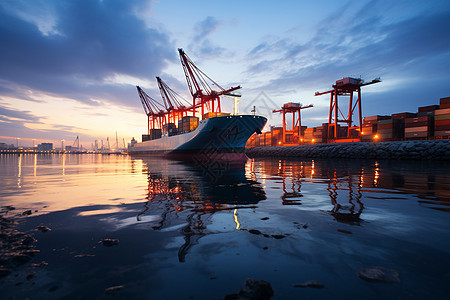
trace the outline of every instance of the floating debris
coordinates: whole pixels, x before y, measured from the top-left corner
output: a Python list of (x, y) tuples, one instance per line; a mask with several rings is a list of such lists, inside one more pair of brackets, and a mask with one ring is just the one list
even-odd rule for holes
[(270, 218), (268, 217), (265, 217), (261, 218), (261, 220), (268, 220)]
[(23, 212), (22, 215), (31, 215), (32, 213), (32, 211), (31, 210), (27, 210)]

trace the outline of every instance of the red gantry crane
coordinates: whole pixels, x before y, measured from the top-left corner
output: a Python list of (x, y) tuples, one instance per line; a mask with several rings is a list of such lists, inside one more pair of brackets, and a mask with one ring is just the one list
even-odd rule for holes
[(146, 94), (144, 90), (140, 86), (136, 86), (142, 104), (145, 112), (148, 118), (148, 135), (151, 129), (162, 129), (164, 124), (166, 124), (166, 114), (165, 107), (160, 103), (151, 97)]
[[(328, 126), (328, 141), (343, 138), (352, 139), (352, 130), (355, 129), (359, 132), (359, 136), (362, 131), (362, 121), (361, 98), (361, 87), (364, 86), (376, 83), (381, 82), (380, 78), (377, 78), (369, 82), (365, 83), (364, 80), (356, 78), (347, 77), (336, 81), (336, 84), (332, 85), (333, 89), (325, 92), (316, 92), (315, 96), (323, 95), (328, 93), (331, 95), (330, 100), (330, 104)], [(338, 96), (349, 96), (349, 109), (348, 114), (346, 117), (338, 106)], [(343, 137), (339, 134), (338, 123), (347, 123), (347, 136)], [(352, 127), (353, 120), (352, 116), (357, 105), (358, 107), (358, 114), (359, 126)], [(353, 92), (357, 92), (357, 99), (353, 105)], [(343, 119), (339, 119), (339, 113), (342, 118)]]
[(169, 87), (160, 77), (156, 77), (157, 81), (164, 104), (166, 108), (168, 119), (168, 123), (174, 123), (176, 124), (178, 120), (180, 120), (185, 116), (187, 116), (187, 112), (193, 108), (187, 108), (184, 102), (188, 102)]
[[(296, 136), (298, 140), (302, 134), (301, 129), (301, 110), (304, 109), (313, 107), (313, 105), (311, 104), (307, 106), (303, 106), (299, 103), (295, 103), (289, 102), (291, 103), (286, 103), (282, 106), (280, 110), (273, 110), (273, 113), (283, 113), (283, 121), (282, 134), (283, 138), (282, 142), (284, 146), (286, 143), (286, 134), (292, 134), (293, 137)], [(288, 113), (292, 113), (292, 129), (287, 129), (286, 114)], [(295, 143), (294, 138), (290, 141), (290, 145), (291, 144)], [(294, 131), (297, 127), (297, 132)], [(297, 118), (295, 117), (297, 112)]]
[[(182, 48), (178, 48), (181, 62), (183, 67), (190, 92), (193, 98), (193, 114), (195, 117), (196, 109), (200, 107), (201, 109), (201, 115), (203, 116), (206, 110), (210, 112), (221, 112), (220, 96), (229, 94), (231, 92), (240, 89), (240, 86), (224, 89), (196, 66), (192, 61), (185, 53)], [(215, 86), (218, 90), (213, 90), (208, 83), (208, 82)]]

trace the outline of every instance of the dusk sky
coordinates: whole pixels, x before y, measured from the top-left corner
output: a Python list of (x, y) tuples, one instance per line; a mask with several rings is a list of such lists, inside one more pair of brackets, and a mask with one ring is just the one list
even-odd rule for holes
[[(239, 111), (249, 113), (254, 104), (259, 114), (268, 116), (270, 125), (281, 125), (281, 117), (268, 112), (287, 102), (298, 102), (315, 106), (302, 112), (303, 125), (318, 126), (328, 120), (329, 96), (314, 97), (315, 91), (327, 91), (335, 81), (344, 77), (360, 77), (368, 82), (379, 76), (383, 82), (362, 88), (362, 108), (364, 116), (417, 111), (417, 107), (439, 103), (439, 97), (450, 97), (450, 4), (449, 0), (407, 1), (241, 1), (57, 0), (0, 0), (0, 142), (15, 143), (19, 137), (21, 146), (31, 146), (33, 138), (38, 143), (49, 141), (57, 143), (64, 139), (69, 146), (78, 135), (86, 148), (96, 139), (115, 139), (115, 133), (127, 141), (146, 132), (146, 117), (134, 86), (139, 85), (153, 98), (160, 99), (155, 77), (159, 76), (178, 93), (191, 101), (177, 50), (181, 47), (197, 65), (224, 88), (241, 85), (242, 100)], [(232, 111), (232, 99), (224, 98), (222, 102), (226, 110)]]

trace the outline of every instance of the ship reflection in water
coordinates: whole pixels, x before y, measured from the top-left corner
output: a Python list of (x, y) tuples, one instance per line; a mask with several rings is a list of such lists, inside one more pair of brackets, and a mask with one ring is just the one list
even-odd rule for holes
[(188, 162), (182, 161), (154, 159), (142, 157), (145, 167), (143, 171), (147, 174), (148, 182), (147, 200), (142, 211), (137, 214), (138, 222), (146, 212), (160, 211), (160, 219), (152, 228), (157, 231), (173, 225), (174, 221), (182, 216), (186, 219), (186, 224), (181, 229), (185, 242), (180, 248), (178, 253), (179, 261), (183, 262), (189, 248), (197, 244), (199, 238), (209, 234), (207, 225), (214, 223), (211, 219), (213, 214), (220, 211), (233, 210), (235, 222), (239, 224), (236, 215), (237, 209), (244, 209), (257, 208), (256, 203), (267, 198), (260, 183), (246, 176), (245, 167), (246, 160), (231, 161), (206, 158), (200, 156)]
[[(439, 298), (446, 298), (450, 293), (449, 277), (450, 259), (450, 166), (448, 162), (344, 160), (255, 159), (225, 160), (193, 158), (190, 162), (147, 157), (86, 155), (0, 155), (0, 201), (2, 226), (8, 230), (1, 237), (0, 261), (12, 273), (0, 278), (0, 288), (4, 298), (95, 298), (102, 299), (112, 295), (122, 299), (221, 299), (229, 293), (239, 291), (247, 278), (269, 281), (275, 293), (272, 299)], [(31, 260), (18, 265), (9, 262), (12, 250), (21, 240), (8, 246), (12, 234), (22, 238), (21, 232), (34, 238), (28, 238), (26, 251), (37, 250)], [(392, 274), (400, 274), (400, 283), (369, 282), (358, 275), (365, 267), (377, 271), (390, 269)], [(36, 230), (39, 226), (50, 227), (48, 233)], [(309, 282), (317, 288), (298, 288)], [(109, 247), (102, 242), (108, 238)]]

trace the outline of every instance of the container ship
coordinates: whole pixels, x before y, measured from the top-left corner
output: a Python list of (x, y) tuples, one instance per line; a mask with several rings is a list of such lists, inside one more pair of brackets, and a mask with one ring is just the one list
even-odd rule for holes
[[(255, 133), (260, 134), (267, 121), (265, 117), (254, 115), (239, 115), (235, 107), (235, 114), (221, 112), (221, 96), (239, 97), (240, 95), (234, 93), (240, 86), (225, 89), (215, 82), (196, 66), (182, 49), (178, 49), (182, 66), (185, 74), (189, 90), (192, 97), (191, 104), (169, 87), (160, 77), (156, 77), (162, 100), (158, 101), (148, 95), (141, 87), (137, 86), (138, 93), (148, 119), (148, 133), (142, 135), (142, 141), (138, 142), (133, 138), (128, 150), (129, 154), (144, 155), (148, 154), (169, 156), (201, 154), (205, 155), (226, 154), (240, 154), (244, 155), (245, 145), (248, 139)], [(214, 90), (210, 86), (214, 86)]]

